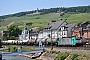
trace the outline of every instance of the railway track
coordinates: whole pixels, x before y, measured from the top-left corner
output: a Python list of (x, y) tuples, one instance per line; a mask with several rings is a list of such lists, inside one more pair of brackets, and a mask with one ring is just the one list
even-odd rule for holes
[[(90, 45), (84, 45), (82, 46), (53, 46), (53, 48), (54, 48), (58, 49), (56, 48), (63, 49), (71, 49), (75, 50), (73, 49), (78, 50), (90, 50)], [(16, 45), (18, 46), (22, 46), (31, 47), (38, 48), (38, 45)], [(46, 45), (48, 46), (43, 45), (44, 48), (51, 48), (51, 45)], [(10, 45), (10, 44), (9, 43), (9, 45)]]
[[(59, 47), (53, 46), (53, 48), (59, 49), (57, 48), (61, 49), (66, 49), (79, 50), (90, 50), (90, 44), (89, 46), (85, 47), (87, 46), (77, 46), (79, 47), (75, 46), (74, 47), (72, 46), (57, 46)], [(34, 46), (26, 45), (19, 45), (22, 46), (31, 47), (38, 48), (38, 46), (32, 45)], [(48, 46), (44, 46), (44, 48), (51, 48), (51, 46), (49, 44)]]

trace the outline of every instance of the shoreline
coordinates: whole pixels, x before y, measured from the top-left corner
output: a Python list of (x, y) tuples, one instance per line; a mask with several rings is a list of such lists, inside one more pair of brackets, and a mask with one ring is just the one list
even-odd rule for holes
[[(39, 53), (33, 54), (21, 54), (18, 56), (26, 57), (31, 59), (40, 60), (54, 60), (57, 56), (57, 54), (53, 54), (44, 52), (43, 54)], [(38, 55), (42, 54), (41, 55), (41, 56)], [(38, 57), (37, 58), (37, 56), (38, 56)]]

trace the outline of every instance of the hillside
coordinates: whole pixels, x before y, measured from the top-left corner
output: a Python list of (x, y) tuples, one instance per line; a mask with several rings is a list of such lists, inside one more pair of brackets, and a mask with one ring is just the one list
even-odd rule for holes
[(42, 15), (50, 13), (63, 12), (67, 13), (68, 12), (82, 13), (89, 13), (90, 11), (90, 5), (88, 6), (84, 6), (70, 7), (59, 7), (55, 8), (43, 9), (38, 9), (37, 7), (37, 10), (28, 11), (24, 12), (20, 12), (12, 14), (0, 16), (0, 20), (1, 20), (11, 17), (19, 17), (27, 15), (38, 14)]
[[(0, 22), (0, 26), (6, 26), (12, 22), (15, 22), (13, 23), (19, 26), (19, 27), (23, 29), (23, 25), (24, 27), (23, 23), (31, 23), (31, 25), (27, 25), (28, 29), (31, 29), (29, 28), (37, 26), (41, 27), (41, 29), (45, 28), (51, 20), (61, 21), (59, 20), (61, 19), (65, 20), (65, 18), (67, 22), (70, 23), (74, 23), (74, 22), (78, 23), (86, 21), (90, 21), (90, 13), (66, 13), (62, 16), (60, 16), (60, 13), (48, 13), (50, 14), (39, 15), (35, 15), (33, 16), (27, 15), (19, 17), (11, 17), (7, 18), (2, 22)], [(4, 30), (2, 29), (0, 29), (0, 30)]]

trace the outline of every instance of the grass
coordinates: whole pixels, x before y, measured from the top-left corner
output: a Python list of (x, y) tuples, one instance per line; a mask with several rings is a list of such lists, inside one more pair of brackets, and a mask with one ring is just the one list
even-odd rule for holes
[(7, 28), (3, 28), (1, 29), (0, 30), (0, 31), (5, 30), (3, 31), (7, 31)]
[[(20, 26), (20, 28), (23, 28), (24, 24), (23, 26), (23, 23), (20, 22), (26, 22), (26, 23), (31, 22), (34, 23), (30, 26), (27, 26), (28, 30), (29, 29), (33, 27), (38, 26), (42, 29), (46, 27), (51, 20), (61, 21), (59, 19), (59, 18), (66, 19), (68, 20), (65, 20), (69, 23), (74, 23), (74, 22), (78, 23), (88, 21), (90, 21), (90, 13), (77, 13), (79, 14), (75, 13), (66, 13), (62, 16), (60, 17), (58, 13), (51, 13), (43, 15), (38, 15), (32, 16), (28, 15), (20, 17), (12, 17), (6, 18), (4, 22), (0, 22), (0, 26), (5, 26), (12, 22), (15, 22), (15, 24)], [(37, 17), (40, 17), (38, 20)], [(2, 30), (4, 29), (0, 29), (0, 31)]]
[(69, 57), (71, 57), (71, 60), (88, 60), (90, 57), (85, 55), (77, 54), (73, 54)]
[(85, 13), (73, 14), (69, 14), (67, 13), (61, 18), (66, 19), (67, 19), (67, 22), (70, 23), (74, 23), (74, 22), (78, 23), (88, 21), (90, 21), (90, 13)]
[[(59, 52), (57, 58), (55, 60), (65, 60), (67, 57), (69, 58), (69, 60), (88, 60), (90, 57), (86, 55), (83, 55), (83, 54), (71, 54), (67, 52)], [(69, 56), (69, 57), (68, 56)]]
[[(5, 45), (2, 47), (7, 48), (8, 48), (8, 50), (4, 50), (1, 52), (17, 52), (18, 46), (16, 45)], [(34, 50), (36, 49), (32, 47), (22, 46), (21, 50), (24, 51), (30, 50)]]

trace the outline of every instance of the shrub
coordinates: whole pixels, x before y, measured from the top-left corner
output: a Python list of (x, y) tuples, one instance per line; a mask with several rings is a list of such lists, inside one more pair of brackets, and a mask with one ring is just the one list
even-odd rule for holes
[(68, 58), (69, 53), (65, 52), (61, 53), (59, 53), (56, 59), (57, 60), (64, 60), (67, 56)]
[(10, 36), (10, 40), (15, 40), (17, 38), (14, 36)]
[(13, 47), (13, 52), (17, 52), (17, 47)]
[(58, 52), (54, 50), (52, 50), (49, 52), (53, 54), (54, 53), (56, 53), (57, 55)]
[(78, 56), (80, 55), (77, 54), (73, 54), (72, 53), (71, 58), (73, 60)]
[(10, 45), (8, 48), (8, 49), (10, 53)]
[(17, 47), (15, 46), (9, 46), (8, 48), (9, 52), (17, 52)]

